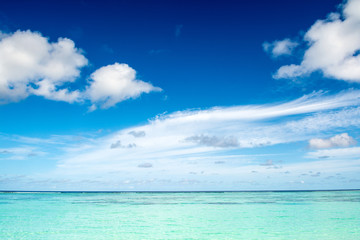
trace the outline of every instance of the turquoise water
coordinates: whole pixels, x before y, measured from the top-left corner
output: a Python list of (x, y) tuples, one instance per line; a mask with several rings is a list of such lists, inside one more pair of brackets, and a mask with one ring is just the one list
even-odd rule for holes
[(48, 239), (52, 240), (63, 239), (69, 240), (94, 239), (242, 239), (254, 239), (321, 240), (342, 239), (351, 240), (360, 239), (360, 191), (323, 191), (321, 192), (240, 192), (208, 193), (204, 192), (190, 193), (0, 193), (0, 239), (18, 239), (35, 240)]

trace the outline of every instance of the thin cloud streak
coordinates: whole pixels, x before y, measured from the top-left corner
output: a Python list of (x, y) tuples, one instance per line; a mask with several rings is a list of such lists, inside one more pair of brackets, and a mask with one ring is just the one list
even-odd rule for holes
[(360, 147), (352, 147), (350, 148), (346, 148), (328, 149), (318, 150), (313, 152), (309, 152), (306, 157), (309, 158), (317, 158), (321, 159), (324, 158), (325, 155), (327, 160), (328, 159), (330, 158), (333, 159), (360, 159)]

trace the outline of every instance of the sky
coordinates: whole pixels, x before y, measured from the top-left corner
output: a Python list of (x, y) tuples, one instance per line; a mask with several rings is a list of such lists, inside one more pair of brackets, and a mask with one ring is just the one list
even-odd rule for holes
[(360, 189), (360, 0), (335, 1), (331, 0), (305, 1), (260, 0), (248, 1), (165, 1), (159, 0), (109, 1), (24, 1), (17, 0), (3, 2), (0, 11), (0, 190), (49, 191), (204, 191)]

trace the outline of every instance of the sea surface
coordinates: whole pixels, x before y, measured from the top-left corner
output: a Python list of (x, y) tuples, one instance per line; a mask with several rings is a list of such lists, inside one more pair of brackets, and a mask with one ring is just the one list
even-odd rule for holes
[(355, 240), (360, 239), (360, 191), (313, 191), (309, 192), (176, 192), (166, 193), (132, 192), (110, 193), (58, 193), (30, 192), (0, 193), (0, 240), (10, 239), (39, 240), (45, 239), (58, 240), (124, 239), (128, 240), (145, 239), (245, 239), (328, 240)]

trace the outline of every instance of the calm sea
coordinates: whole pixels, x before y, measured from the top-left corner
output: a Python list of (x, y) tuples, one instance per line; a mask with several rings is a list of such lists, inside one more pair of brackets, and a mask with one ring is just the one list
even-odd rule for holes
[(39, 240), (44, 239), (55, 240), (124, 239), (128, 240), (145, 239), (245, 239), (328, 240), (355, 240), (360, 239), (360, 191), (316, 191), (312, 192), (211, 192), (167, 193), (17, 193), (0, 193), (0, 240), (12, 239)]

